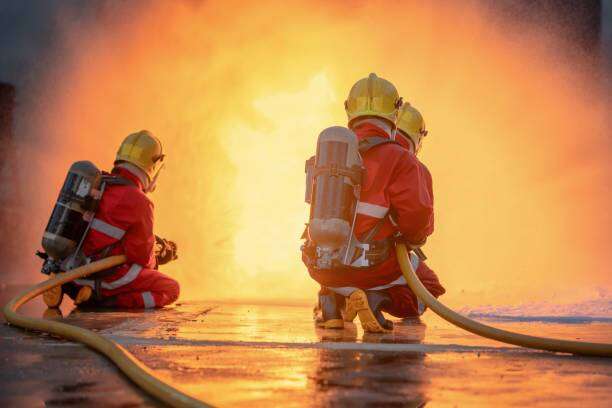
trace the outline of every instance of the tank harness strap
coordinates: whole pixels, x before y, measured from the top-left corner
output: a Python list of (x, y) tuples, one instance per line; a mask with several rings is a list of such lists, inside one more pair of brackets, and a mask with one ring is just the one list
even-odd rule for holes
[(312, 173), (312, 177), (315, 178), (322, 174), (328, 174), (331, 176), (345, 176), (350, 178), (353, 183), (357, 185), (361, 184), (362, 180), (362, 168), (359, 166), (353, 166), (350, 168), (339, 166), (335, 164), (332, 164), (328, 166), (319, 166), (315, 167)]
[(369, 230), (367, 234), (364, 238), (363, 243), (369, 243), (373, 241), (373, 239), (385, 222), (389, 216), (385, 216), (377, 221), (373, 228)]
[(137, 184), (131, 180), (128, 179), (117, 174), (109, 173), (104, 172), (102, 176), (102, 182), (106, 184), (107, 185), (119, 185), (132, 186), (137, 187)]
[[(351, 264), (363, 256), (368, 262), (367, 268), (378, 264), (384, 261), (388, 258), (390, 250), (395, 239), (391, 236), (378, 241), (374, 241), (374, 238), (389, 216), (385, 216), (377, 221), (373, 228), (369, 230), (363, 240), (360, 241), (361, 244), (367, 244), (367, 250), (363, 253), (364, 249), (357, 246), (351, 261)], [(359, 268), (364, 266), (354, 266), (351, 268)]]

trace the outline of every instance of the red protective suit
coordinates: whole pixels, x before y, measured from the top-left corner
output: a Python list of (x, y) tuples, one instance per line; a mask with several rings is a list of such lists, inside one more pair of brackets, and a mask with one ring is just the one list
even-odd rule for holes
[[(401, 144), (384, 144), (368, 150), (363, 156), (363, 163), (366, 170), (360, 200), (357, 206), (355, 233), (358, 239), (362, 239), (382, 218), (387, 217), (374, 239), (378, 241), (390, 237), (398, 230), (409, 243), (422, 244), (432, 232), (434, 224), (432, 179), (428, 170), (407, 147), (406, 141), (397, 141)], [(418, 316), (419, 312), (416, 298), (405, 284), (396, 257), (395, 250), (392, 249), (387, 260), (374, 267), (360, 269), (352, 268), (332, 271), (309, 268), (310, 275), (323, 286), (331, 288), (339, 288), (354, 287), (362, 289), (386, 290), (392, 298), (392, 305), (384, 311), (398, 317)], [(423, 283), (436, 298), (445, 292), (434, 272), (423, 262), (419, 262), (415, 271)], [(390, 137), (384, 130), (369, 122), (363, 122), (353, 129), (359, 140), (369, 137)], [(387, 215), (392, 214), (393, 222)]]
[[(114, 306), (122, 308), (149, 308), (162, 307), (175, 301), (179, 294), (179, 283), (155, 269), (153, 222), (153, 204), (143, 191), (143, 185), (137, 176), (123, 168), (116, 168), (112, 173), (129, 181), (134, 185), (107, 185), (83, 247), (85, 255), (94, 257), (110, 245), (113, 245), (107, 255), (125, 254), (129, 262), (115, 268), (102, 278), (100, 289), (103, 298), (114, 297)], [(86, 285), (94, 287), (94, 279), (80, 279), (75, 281), (75, 285)]]

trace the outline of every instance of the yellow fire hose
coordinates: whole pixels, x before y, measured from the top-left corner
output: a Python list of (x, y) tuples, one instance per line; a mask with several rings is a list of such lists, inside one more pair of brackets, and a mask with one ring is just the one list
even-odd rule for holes
[(27, 329), (45, 332), (84, 344), (108, 357), (125, 375), (143, 390), (159, 400), (173, 407), (208, 407), (211, 406), (182, 392), (159, 379), (153, 372), (140, 362), (128, 351), (117, 343), (89, 330), (59, 322), (23, 316), (17, 313), (17, 309), (35, 297), (54, 287), (108, 268), (124, 263), (127, 259), (122, 255), (109, 257), (83, 266), (59, 275), (52, 279), (40, 283), (24, 291), (10, 301), (3, 309), (6, 320), (11, 324)]
[(612, 344), (596, 343), (573, 341), (525, 335), (495, 328), (470, 319), (448, 308), (431, 295), (419, 280), (409, 260), (408, 251), (404, 244), (398, 244), (396, 248), (398, 260), (403, 274), (410, 288), (422, 302), (437, 314), (449, 322), (472, 333), (488, 338), (507, 343), (524, 347), (549, 351), (591, 356), (612, 357)]

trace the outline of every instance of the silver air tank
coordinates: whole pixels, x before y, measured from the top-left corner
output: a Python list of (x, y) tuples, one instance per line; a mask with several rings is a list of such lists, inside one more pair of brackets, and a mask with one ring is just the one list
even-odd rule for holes
[(341, 258), (351, 236), (355, 209), (359, 193), (359, 186), (361, 182), (362, 162), (358, 149), (358, 141), (356, 135), (350, 130), (343, 127), (336, 126), (324, 129), (318, 137), (314, 171), (312, 171), (313, 182), (308, 233), (309, 238), (317, 245), (317, 266), (322, 269), (330, 269), (337, 261), (341, 262)]
[(78, 161), (71, 165), (65, 180), (43, 236), (42, 245), (46, 253), (54, 260), (61, 260), (71, 255), (85, 233), (89, 221), (87, 217), (94, 208), (96, 195), (99, 189), (101, 181), (101, 172), (94, 164), (88, 161)]

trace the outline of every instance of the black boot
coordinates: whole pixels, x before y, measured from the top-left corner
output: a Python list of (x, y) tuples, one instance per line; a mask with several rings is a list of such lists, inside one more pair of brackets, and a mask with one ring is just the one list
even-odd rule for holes
[(331, 329), (340, 329), (344, 328), (344, 322), (342, 316), (342, 310), (344, 306), (344, 299), (342, 296), (338, 295), (331, 291), (324, 288), (320, 290), (318, 298), (318, 308), (315, 308), (315, 320), (318, 326)]
[(387, 293), (382, 291), (369, 291), (357, 290), (349, 296), (346, 308), (346, 316), (350, 317), (355, 315), (359, 316), (360, 321), (364, 331), (370, 333), (379, 333), (391, 331), (393, 328), (393, 323), (382, 316), (382, 309), (390, 304), (391, 299)]

